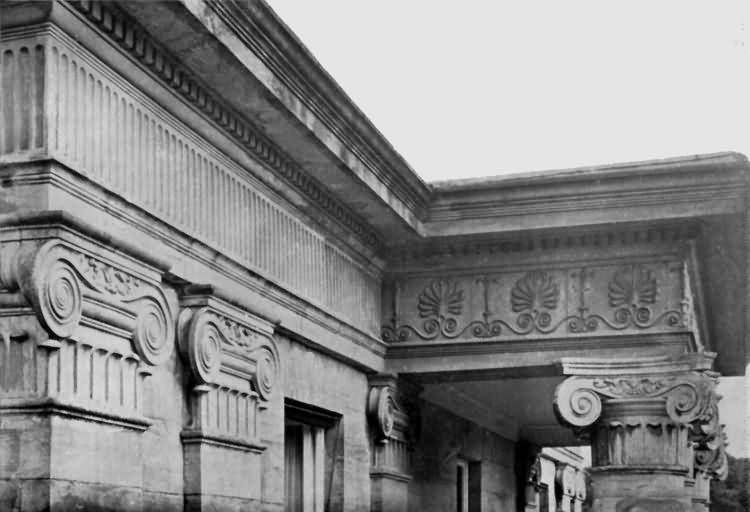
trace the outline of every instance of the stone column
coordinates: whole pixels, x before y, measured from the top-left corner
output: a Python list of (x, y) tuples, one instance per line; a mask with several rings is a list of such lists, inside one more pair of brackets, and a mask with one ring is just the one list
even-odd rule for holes
[(262, 439), (260, 415), (269, 405), (278, 385), (279, 355), (274, 339), (272, 324), (218, 297), (210, 286), (190, 286), (184, 290), (180, 299), (181, 312), (178, 321), (178, 341), (180, 352), (190, 370), (191, 385), (189, 419), (181, 433), (183, 447), (185, 511), (255, 509), (261, 500), (262, 454), (266, 447)]
[(555, 477), (555, 495), (557, 507), (555, 512), (573, 512), (573, 502), (575, 495), (575, 484), (576, 470), (568, 464), (562, 463), (557, 463)]
[(540, 509), (540, 488), (542, 472), (540, 457), (541, 447), (520, 440), (516, 445), (516, 453), (517, 475), (519, 478), (518, 501), (520, 510), (524, 512), (534, 512)]
[(26, 218), (24, 223), (4, 225), (0, 233), (0, 510), (47, 511), (84, 510), (140, 511), (143, 507), (143, 434), (152, 423), (144, 406), (144, 381), (170, 357), (174, 344), (174, 313), (162, 284), (158, 261), (130, 246), (113, 247), (112, 240), (71, 217), (50, 213)]
[(581, 470), (577, 470), (575, 477), (574, 488), (573, 509), (574, 512), (581, 512), (583, 511), (587, 496), (587, 477), (585, 472)]
[(695, 453), (693, 446), (697, 443), (716, 445), (718, 418), (716, 387), (718, 375), (710, 370), (716, 354), (690, 353), (677, 358), (661, 357), (623, 359), (563, 359), (563, 373), (570, 376), (556, 390), (554, 406), (560, 420), (591, 440), (592, 449), (591, 487), (593, 512), (685, 512), (693, 510), (693, 494), (685, 487), (693, 475)]
[(376, 512), (403, 512), (407, 510), (408, 502), (408, 485), (411, 479), (411, 453), (418, 420), (417, 408), (414, 402), (419, 391), (417, 387), (390, 374), (381, 374), (370, 378), (370, 389), (368, 399), (368, 413), (371, 430), (372, 447), (371, 484), (371, 511)]

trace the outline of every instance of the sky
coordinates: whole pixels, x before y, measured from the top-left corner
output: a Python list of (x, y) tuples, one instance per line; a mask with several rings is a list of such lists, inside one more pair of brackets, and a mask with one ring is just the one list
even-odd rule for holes
[[(593, 0), (540, 1), (348, 0), (268, 0), (270, 5), (409, 164), (425, 181), (488, 176), (724, 151), (750, 152), (750, 0), (614, 1)], [(746, 411), (748, 383), (744, 378), (722, 379), (720, 411), (730, 439), (729, 454), (750, 456)]]
[(270, 4), (419, 175), (427, 181), (563, 168), (731, 150), (750, 153), (750, 139), (746, 123), (750, 116), (750, 4), (747, 0), (713, 1), (553, 1), (330, 0), (269, 0)]

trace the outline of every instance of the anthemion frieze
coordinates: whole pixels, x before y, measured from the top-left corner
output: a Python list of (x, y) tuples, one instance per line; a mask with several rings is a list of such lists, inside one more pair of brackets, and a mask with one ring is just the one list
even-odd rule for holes
[[(711, 481), (726, 477), (731, 461), (719, 416), (719, 374), (740, 375), (747, 365), (749, 163), (743, 155), (728, 153), (504, 177), (425, 183), (411, 168), (264, 0), (100, 1), (19, 1), (0, 4), (0, 511), (112, 510), (117, 511), (411, 512), (425, 510), (561, 512), (707, 512)], [(590, 469), (578, 447), (587, 444), (593, 449)]]

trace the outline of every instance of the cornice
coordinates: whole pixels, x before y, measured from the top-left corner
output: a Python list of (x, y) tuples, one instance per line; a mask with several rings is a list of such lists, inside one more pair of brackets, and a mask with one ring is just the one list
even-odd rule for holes
[(370, 225), (300, 167), (247, 119), (231, 108), (193, 73), (174, 58), (137, 22), (116, 6), (94, 1), (71, 1), (70, 5), (112, 42), (147, 69), (162, 83), (199, 111), (248, 152), (271, 169), (295, 190), (360, 239), (373, 250), (379, 251), (383, 243)]
[(545, 194), (543, 190), (539, 190), (534, 197), (525, 198), (521, 197), (507, 199), (491, 198), (483, 201), (470, 197), (465, 201), (443, 205), (433, 205), (430, 211), (430, 222), (504, 217), (539, 214), (552, 214), (581, 209), (599, 209), (610, 210), (622, 207), (645, 207), (662, 204), (665, 200), (676, 203), (690, 203), (720, 198), (729, 201), (741, 201), (744, 192), (737, 188), (735, 183), (730, 182), (696, 188), (689, 186), (680, 187), (658, 188), (651, 190), (629, 190), (615, 189), (604, 192), (594, 192), (582, 191), (565, 194), (555, 191)]
[(252, 0), (248, 2), (207, 0), (210, 6), (258, 56), (312, 111), (316, 113), (340, 139), (346, 143), (347, 147), (363, 161), (373, 173), (413, 210), (418, 218), (424, 219), (429, 205), (430, 191), (428, 187), (334, 80), (320, 65), (300, 40), (293, 34), (263, 0)]
[(676, 243), (695, 239), (700, 236), (701, 227), (699, 222), (677, 223), (663, 223), (644, 225), (639, 223), (620, 224), (596, 228), (579, 228), (547, 230), (532, 233), (476, 236), (428, 238), (421, 243), (400, 244), (388, 247), (387, 260), (392, 272), (397, 272), (400, 266), (417, 264), (428, 266), (445, 261), (455, 262), (456, 257), (524, 254), (538, 251), (557, 252), (567, 249), (580, 249), (635, 246), (641, 244)]
[(532, 230), (560, 229), (570, 225), (601, 224), (632, 221), (655, 222), (671, 218), (680, 219), (710, 215), (738, 213), (744, 209), (744, 173), (748, 168), (747, 158), (737, 153), (722, 153), (570, 170), (466, 180), (454, 180), (434, 184), (429, 220), (424, 225), (426, 237), (491, 232), (528, 232)]
[(721, 152), (642, 161), (627, 162), (597, 166), (589, 166), (560, 170), (520, 173), (483, 178), (454, 179), (434, 182), (429, 185), (435, 194), (468, 193), (491, 190), (504, 190), (525, 187), (536, 188), (547, 185), (571, 184), (595, 180), (623, 178), (651, 177), (657, 174), (672, 174), (699, 173), (709, 171), (728, 171), (748, 168), (748, 160), (745, 155), (735, 152)]

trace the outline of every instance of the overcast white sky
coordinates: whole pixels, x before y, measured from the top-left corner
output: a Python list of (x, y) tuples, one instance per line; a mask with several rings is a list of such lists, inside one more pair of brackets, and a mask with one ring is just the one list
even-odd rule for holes
[(750, 2), (743, 1), (543, 1), (336, 0), (269, 0), (270, 4), (424, 180), (482, 176), (729, 150), (750, 151), (747, 121), (750, 117), (750, 48), (747, 25)]
[[(749, 0), (703, 1), (640, 0), (613, 2), (597, 0), (540, 1), (340, 0), (268, 0), (272, 7), (422, 178), (428, 181), (484, 176), (732, 150), (750, 154), (750, 8)], [(740, 378), (722, 381), (722, 420), (727, 423), (731, 454), (748, 456), (746, 424), (746, 387)]]

